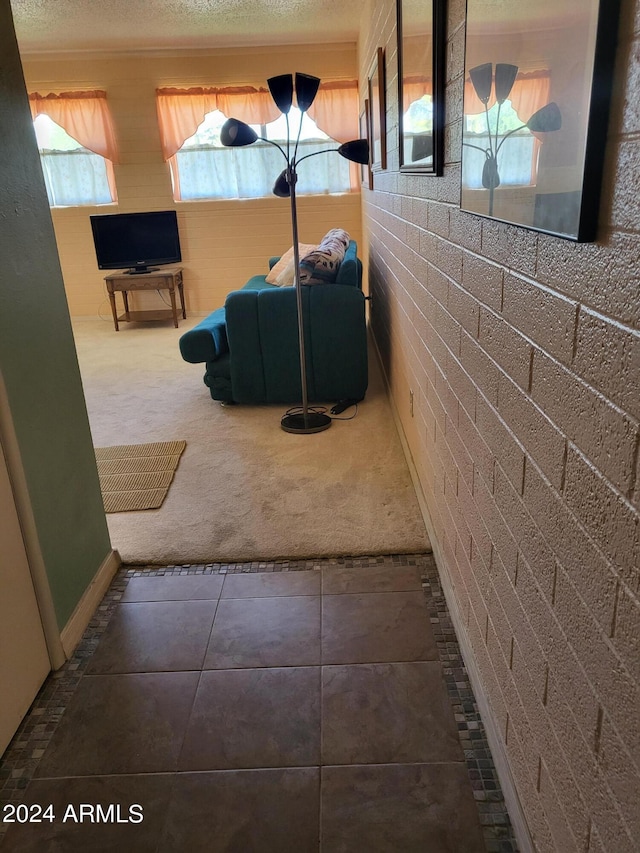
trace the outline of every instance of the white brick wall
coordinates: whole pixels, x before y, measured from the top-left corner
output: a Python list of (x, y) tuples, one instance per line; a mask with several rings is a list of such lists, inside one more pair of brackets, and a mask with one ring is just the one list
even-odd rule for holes
[[(365, 193), (364, 220), (372, 295), (372, 326), (405, 437), (427, 506), (441, 570), (445, 575), (498, 730), (537, 851), (636, 851), (640, 830), (640, 516), (640, 296), (638, 272), (640, 253), (640, 203), (637, 191), (640, 157), (640, 0), (624, 0), (597, 242), (580, 245), (460, 212), (459, 203), (465, 0), (450, 0), (447, 26), (446, 164), (443, 178), (404, 175), (398, 172), (396, 9), (393, 0), (373, 0), (370, 20), (360, 36), (360, 72), (363, 83), (377, 46), (386, 49), (389, 168), (375, 177), (375, 191)], [(408, 403), (410, 390), (414, 395), (413, 418)]]

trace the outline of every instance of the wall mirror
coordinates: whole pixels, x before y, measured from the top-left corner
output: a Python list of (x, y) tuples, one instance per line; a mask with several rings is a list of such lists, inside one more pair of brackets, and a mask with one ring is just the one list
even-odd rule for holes
[(363, 109), (360, 114), (359, 121), (360, 137), (369, 140), (369, 162), (366, 164), (361, 164), (360, 169), (361, 184), (369, 189), (373, 189), (373, 185), (371, 167), (370, 116), (369, 99), (366, 97)]
[(445, 0), (397, 0), (398, 67), (399, 95), (399, 135), (400, 167), (402, 171), (416, 171), (427, 174), (441, 175), (443, 165), (444, 89), (445, 21)]
[(374, 171), (387, 169), (386, 130), (385, 63), (384, 49), (378, 48), (368, 76), (368, 88), (370, 116), (370, 125), (371, 167)]
[(534, 5), (517, 0), (468, 0), (466, 41), (461, 205), (464, 210), (578, 241), (595, 240), (617, 29), (618, 0), (539, 0)]

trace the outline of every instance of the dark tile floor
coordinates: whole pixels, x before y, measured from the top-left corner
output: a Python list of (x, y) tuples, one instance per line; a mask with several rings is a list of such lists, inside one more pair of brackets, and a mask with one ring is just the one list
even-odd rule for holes
[[(22, 790), (10, 800), (25, 807), (53, 805), (54, 820), (9, 825), (0, 848), (4, 851), (115, 851), (161, 853), (179, 851), (224, 851), (276, 853), (315, 851), (468, 853), (516, 850), (503, 804), (484, 742), (479, 746), (480, 725), (464, 714), (451, 690), (452, 659), (431, 594), (434, 567), (431, 557), (320, 561), (285, 571), (223, 571), (221, 567), (120, 573), (97, 640), (77, 665), (81, 669), (45, 748), (40, 748)], [(29, 730), (27, 724), (8, 751), (9, 759)], [(5, 768), (3, 794), (12, 793)]]

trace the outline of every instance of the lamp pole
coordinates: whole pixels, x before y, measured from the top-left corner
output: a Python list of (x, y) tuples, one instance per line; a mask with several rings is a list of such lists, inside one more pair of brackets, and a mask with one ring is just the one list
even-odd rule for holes
[(369, 162), (369, 148), (367, 139), (359, 139), (344, 143), (336, 149), (327, 149), (296, 159), (300, 140), (303, 116), (315, 98), (320, 82), (319, 78), (297, 72), (295, 76), (295, 91), (301, 118), (294, 149), (292, 155), (288, 115), (292, 105), (294, 88), (294, 75), (288, 74), (270, 78), (267, 82), (272, 96), (280, 111), (286, 116), (287, 132), (286, 152), (277, 142), (258, 136), (252, 127), (234, 118), (227, 119), (221, 131), (221, 141), (223, 145), (233, 147), (250, 145), (259, 140), (266, 142), (279, 149), (285, 159), (287, 165), (274, 184), (274, 194), (279, 197), (290, 197), (298, 334), (302, 404), (301, 411), (290, 410), (281, 418), (281, 428), (287, 432), (305, 434), (323, 431), (331, 425), (332, 419), (322, 411), (310, 409), (308, 403), (302, 288), (300, 283), (298, 226), (296, 200), (297, 164), (303, 160), (321, 153), (334, 151), (348, 160), (363, 164)]
[[(294, 265), (294, 281), (296, 293), (296, 301), (298, 324), (298, 333), (302, 403), (303, 428), (304, 432), (317, 431), (328, 428), (331, 423), (330, 417), (327, 424), (323, 418), (317, 425), (321, 428), (313, 430), (309, 420), (308, 394), (307, 385), (302, 292), (299, 276), (299, 245), (296, 194), (295, 188), (297, 179), (295, 160), (289, 162), (287, 170), (287, 181), (289, 186), (292, 230)], [(296, 425), (292, 422), (285, 420), (288, 415), (284, 415), (281, 423), (284, 431), (293, 431), (287, 428), (288, 424)]]

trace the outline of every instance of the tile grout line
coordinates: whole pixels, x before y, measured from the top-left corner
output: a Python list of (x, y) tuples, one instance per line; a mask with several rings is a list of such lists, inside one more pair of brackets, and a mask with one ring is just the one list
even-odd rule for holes
[(213, 618), (207, 642), (204, 649), (203, 656), (198, 679), (194, 693), (193, 699), (186, 722), (176, 761), (176, 773), (180, 772), (179, 765), (183, 750), (189, 726), (195, 706), (198, 692), (202, 679), (207, 652), (213, 631), (215, 619), (220, 601), (220, 597), (222, 592), (222, 588), (220, 588), (220, 595), (216, 601), (215, 605)]

